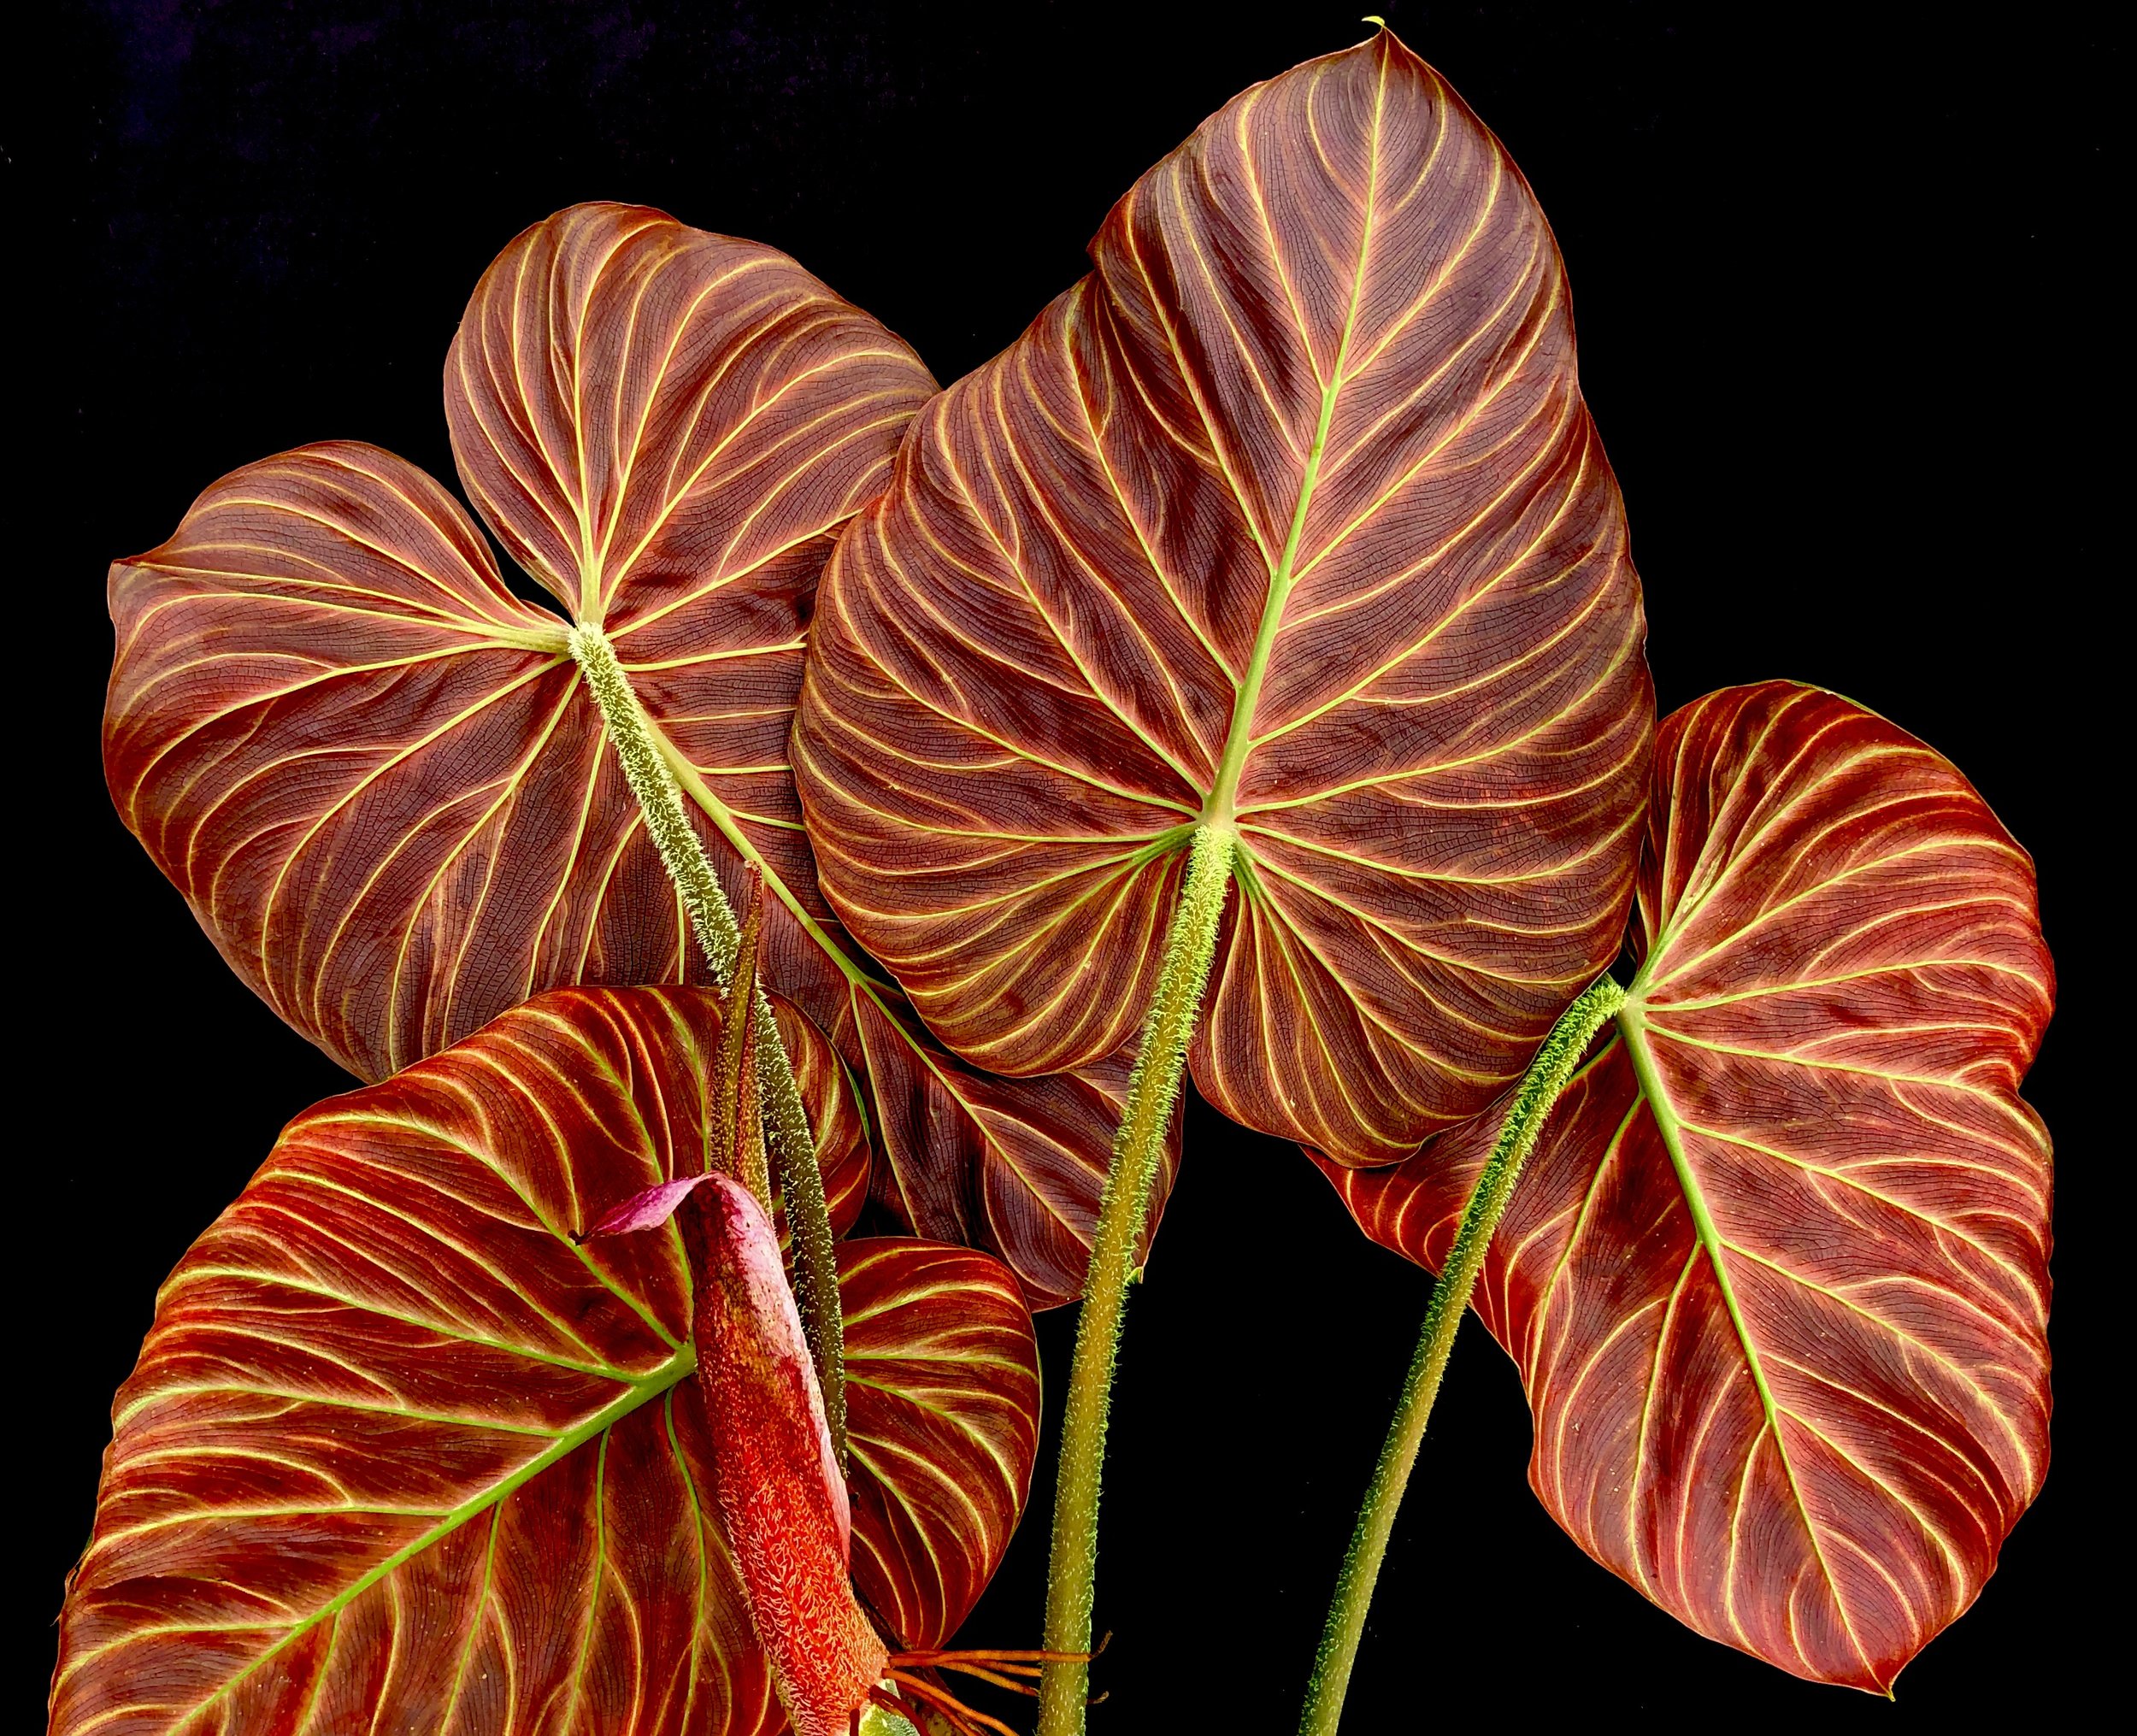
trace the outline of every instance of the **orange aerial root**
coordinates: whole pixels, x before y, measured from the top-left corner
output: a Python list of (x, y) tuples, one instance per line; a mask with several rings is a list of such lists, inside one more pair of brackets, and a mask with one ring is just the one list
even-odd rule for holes
[[(1019, 1736), (1010, 1726), (964, 1703), (941, 1684), (915, 1673), (926, 1670), (951, 1670), (970, 1675), (1000, 1687), (1035, 1698), (1039, 1690), (1029, 1682), (1041, 1674), (1040, 1666), (1049, 1662), (1088, 1662), (1104, 1650), (1110, 1637), (1110, 1633), (1093, 1652), (1067, 1652), (1035, 1649), (933, 1649), (893, 1654), (888, 1660), (884, 1678), (892, 1687), (870, 1689), (870, 1702), (904, 1716), (922, 1709), (934, 1712), (960, 1736)], [(853, 1721), (857, 1731), (859, 1712)]]

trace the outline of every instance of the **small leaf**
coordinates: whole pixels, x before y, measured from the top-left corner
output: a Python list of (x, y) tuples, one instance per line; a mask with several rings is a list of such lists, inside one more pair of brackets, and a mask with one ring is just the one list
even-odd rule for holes
[[(782, 1720), (712, 1505), (713, 1444), (692, 1368), (688, 1273), (674, 1229), (574, 1245), (569, 1232), (618, 1201), (698, 1169), (721, 1015), (709, 992), (673, 989), (552, 992), (383, 1084), (324, 1103), (291, 1123), (258, 1174), (166, 1282), (138, 1365), (117, 1398), (94, 1531), (64, 1609), (50, 1726), (56, 1733), (180, 1727), (326, 1735), (355, 1727), (486, 1731), (546, 1721), (628, 1736), (680, 1727), (723, 1736), (777, 1730)], [(935, 1643), (987, 1580), (1027, 1488), (1036, 1438), (1036, 1343), (1010, 1274), (984, 1255), (915, 1242), (842, 1244), (843, 1274), (869, 1273), (847, 1298), (856, 1574), (873, 1604), (917, 1623), (902, 1643)]]
[[(2053, 972), (2039, 931), (2032, 864), (1952, 764), (1884, 720), (1822, 691), (1775, 682), (1710, 694), (1663, 722), (1634, 935), (1642, 960), (1620, 1022), (1559, 1101), (1496, 1235), (1475, 1305), (1520, 1366), (1537, 1421), (1532, 1486), (1583, 1549), (1695, 1629), (1804, 1676), (1877, 1691), (1974, 1599), (2046, 1468), (2050, 1146), (2045, 1129), (2017, 1093), (2052, 1009)], [(1498, 1124), (1489, 1111), (1402, 1165), (1368, 1174), (1322, 1164), (1373, 1238), (1436, 1268)]]
[(866, 1601), (906, 1650), (944, 1645), (970, 1612), (1003, 1556), (1024, 1504), (1037, 1451), (1041, 1396), (1036, 1344), (1028, 1313), (1002, 1263), (980, 1251), (905, 1239), (841, 1241), (838, 1247), (846, 1335), (854, 1524), (853, 1579)]

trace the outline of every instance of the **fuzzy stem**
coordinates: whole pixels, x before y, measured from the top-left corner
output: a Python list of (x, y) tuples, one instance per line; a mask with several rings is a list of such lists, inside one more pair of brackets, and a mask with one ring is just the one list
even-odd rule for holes
[[(608, 637), (598, 627), (574, 626), (568, 640), (662, 862), (684, 904), (702, 952), (722, 991), (733, 979), (740, 937), (739, 925), (701, 840), (689, 821), (679, 786)], [(832, 1232), (813, 1136), (772, 1007), (760, 988), (756, 993), (756, 1074), (780, 1172), (794, 1250), (797, 1298), (839, 1462), (847, 1464), (843, 1327)]]
[[(1146, 1020), (1141, 1049), (1130, 1080), (1127, 1111), (1116, 1139), (1089, 1264), (1065, 1402), (1050, 1565), (1044, 1644), (1048, 1651), (1084, 1655), (1090, 1650), (1100, 1481), (1110, 1404), (1125, 1299), (1210, 965), (1228, 887), (1236, 837), (1229, 827), (1204, 823), (1195, 833), (1185, 884), (1167, 936), (1159, 979)], [(1047, 1662), (1042, 1679), (1037, 1736), (1074, 1736), (1085, 1728), (1088, 1658)]]
[(762, 910), (762, 897), (753, 900), (743, 925), (721, 1033), (715, 1105), (709, 1129), (727, 1145), (720, 1167), (750, 1189), (769, 1220), (774, 1213), (774, 1201), (767, 1160), (762, 1110), (762, 1092), (755, 1086), (756, 1054), (760, 1037), (756, 993)]
[(757, 1003), (757, 1072), (792, 1238), (798, 1306), (815, 1363), (836, 1458), (842, 1470), (850, 1470), (844, 1355), (844, 1315), (838, 1280), (834, 1239), (814, 1139), (772, 1009), (760, 990)]
[(1308, 1687), (1300, 1736), (1334, 1736), (1379, 1570), (1456, 1336), (1494, 1231), (1545, 1124), (1594, 1035), (1625, 1001), (1624, 990), (1605, 975), (1578, 997), (1550, 1032), (1506, 1113), (1497, 1143), (1479, 1174), (1433, 1291), (1398, 1405), (1345, 1555)]

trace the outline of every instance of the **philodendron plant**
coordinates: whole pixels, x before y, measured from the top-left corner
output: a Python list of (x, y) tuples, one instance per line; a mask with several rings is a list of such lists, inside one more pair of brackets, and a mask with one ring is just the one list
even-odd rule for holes
[[(484, 275), (446, 360), (446, 415), (471, 515), (442, 486), (375, 447), (307, 446), (223, 478), (158, 550), (114, 566), (106, 768), (121, 813), (235, 968), (280, 1015), (369, 1084), (302, 1115), (170, 1279), (115, 1419), (91, 1544), (70, 1582), (50, 1704), (54, 1732), (1008, 1730), (952, 1680), (1033, 1691), (1046, 1736), (1084, 1727), (1111, 1368), (1175, 1156), (1183, 1074), (1228, 1115), (1304, 1145), (1370, 1237), (1438, 1271), (1413, 1367), (1338, 1581), (1303, 1727), (1333, 1731), (1379, 1565), (1461, 1315), (1471, 1303), (1518, 1364), (1536, 1416), (1535, 1490), (1581, 1546), (1689, 1626), (1802, 1676), (1878, 1691), (1974, 1598), (2046, 1467), (2049, 1143), (2017, 1092), (2052, 1001), (2028, 859), (1947, 761), (1858, 704), (1781, 681), (1711, 694), (1657, 726), (1622, 504), (1579, 391), (1565, 275), (1543, 214), (1504, 150), (1432, 70), (1386, 31), (1243, 93), (1127, 191), (1092, 244), (1092, 268), (998, 358), (939, 393), (909, 348), (781, 255), (628, 205), (579, 205), (526, 231)], [(1029, 1310), (1078, 1299), (1041, 1648), (949, 1650), (1017, 1522), (1037, 1447), (1039, 1379)], [(481, 525), (555, 602), (539, 608), (507, 588)]]

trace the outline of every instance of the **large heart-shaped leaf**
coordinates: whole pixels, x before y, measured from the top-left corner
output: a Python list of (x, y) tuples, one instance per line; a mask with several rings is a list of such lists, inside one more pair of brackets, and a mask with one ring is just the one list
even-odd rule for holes
[[(120, 811), (238, 974), (289, 1022), (365, 1080), (386, 1077), (548, 986), (704, 980), (686, 919), (565, 642), (566, 621), (509, 592), (480, 530), (444, 489), (387, 452), (343, 442), (301, 449), (240, 469), (206, 491), (166, 544), (113, 568), (109, 597), (119, 640), (104, 727), (107, 774)], [(1060, 1236), (1088, 1237), (1115, 1115), (1104, 1080), (1033, 1093), (980, 1077), (929, 1043), (821, 903), (786, 762), (786, 740), (815, 581), (839, 527), (885, 484), (898, 436), (933, 383), (905, 345), (772, 249), (696, 231), (643, 208), (586, 204), (537, 224), (509, 245), (479, 285), (446, 363), (446, 409), (463, 481), (496, 534), (576, 621), (606, 632), (733, 902), (755, 864), (769, 892), (764, 973), (871, 1075), (893, 1198), (987, 1202), (919, 1212), (926, 1233), (988, 1237), (1025, 1272), (1036, 1301), (1066, 1299)]]
[[(1882, 719), (1819, 690), (1775, 682), (1709, 695), (1663, 723), (1634, 937), (1643, 957), (1618, 1025), (1561, 1098), (1493, 1240), (1475, 1306), (1520, 1366), (1537, 1421), (1532, 1486), (1586, 1551), (1694, 1628), (1802, 1675), (1878, 1691), (1978, 1593), (2010, 1527), (2039, 1488), (2047, 1456), (2050, 1150), (2046, 1130), (2016, 1093), (2051, 1012), (2053, 973), (2039, 932), (2031, 864), (1952, 764)], [(1401, 1165), (1369, 1174), (1323, 1165), (1373, 1237), (1436, 1268), (1498, 1125), (1488, 1113)]]
[[(707, 1422), (692, 1371), (688, 1273), (676, 1231), (572, 1241), (613, 1202), (701, 1166), (720, 1009), (701, 990), (555, 991), (384, 1084), (325, 1103), (293, 1122), (237, 1203), (199, 1240), (165, 1286), (138, 1366), (118, 1397), (93, 1537), (69, 1588), (53, 1696), (54, 1731), (399, 1729), (770, 1733), (782, 1722), (707, 1495)], [(906, 1240), (842, 1243), (857, 1576), (881, 1616), (910, 1644), (935, 1644), (960, 1621), (995, 1565), (1023, 1499), (1035, 1451), (1038, 1374), (1030, 1320), (1008, 1270), (983, 1254)]]
[(1204, 818), (1238, 827), (1239, 887), (1192, 1063), (1204, 1092), (1231, 1116), (1362, 1162), (1389, 1162), (1488, 1100), (1616, 947), (1629, 894), (1652, 721), (1641, 611), (1617, 491), (1578, 391), (1566, 282), (1544, 216), (1504, 151), (1432, 71), (1386, 32), (1245, 92), (1133, 187), (1092, 244), (1094, 269), (999, 357), (933, 401), (908, 434), (888, 496), (853, 521), (827, 570), (796, 730), (794, 760), (829, 902), (952, 1049), (985, 1068), (1021, 1075), (1088, 1063), (1132, 1040), (1150, 997), (1191, 831)]

